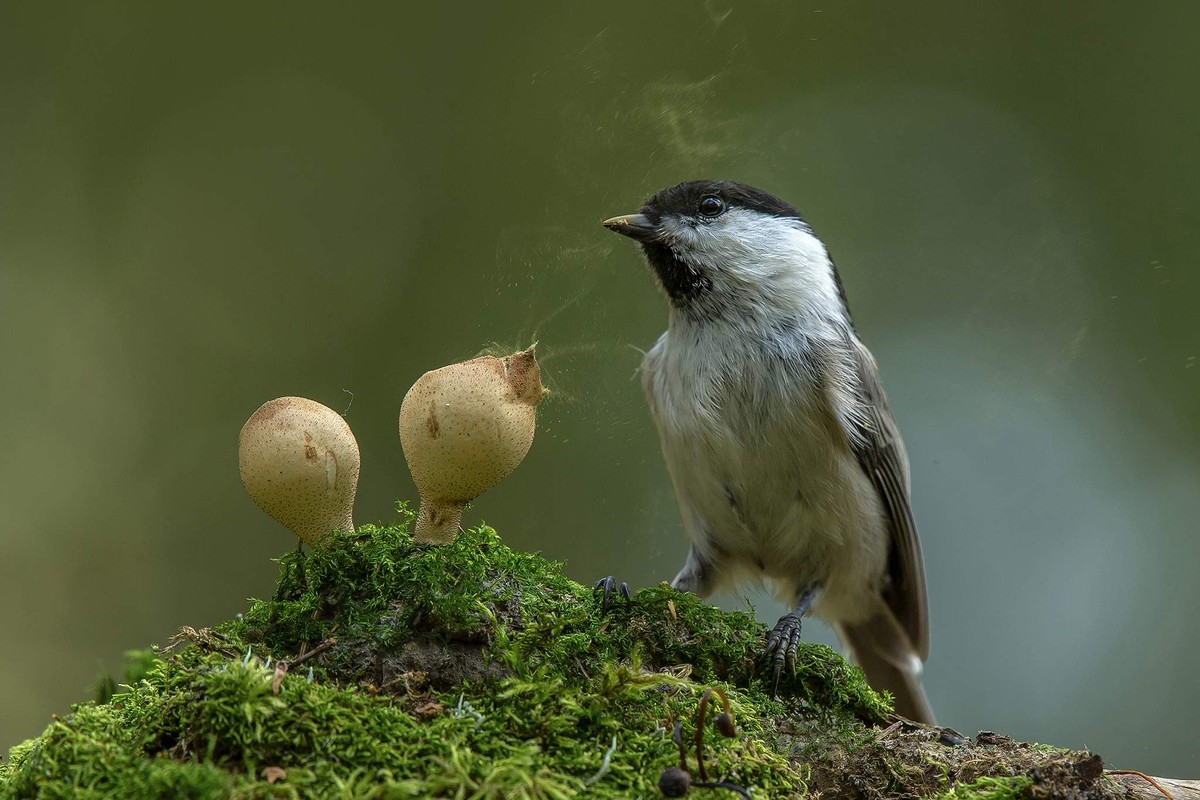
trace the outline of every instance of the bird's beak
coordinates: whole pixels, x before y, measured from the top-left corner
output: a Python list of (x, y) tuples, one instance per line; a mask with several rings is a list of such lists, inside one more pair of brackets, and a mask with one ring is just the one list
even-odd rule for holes
[(610, 230), (640, 242), (647, 242), (656, 239), (660, 231), (660, 227), (645, 215), (640, 213), (630, 215), (618, 216), (605, 220), (602, 224)]

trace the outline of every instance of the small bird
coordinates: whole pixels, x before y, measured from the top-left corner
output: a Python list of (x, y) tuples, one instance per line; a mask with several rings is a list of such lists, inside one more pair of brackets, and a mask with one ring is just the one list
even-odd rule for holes
[(766, 649), (776, 683), (785, 664), (793, 671), (803, 617), (810, 611), (831, 623), (874, 687), (892, 692), (900, 715), (931, 724), (934, 718), (921, 684), (922, 663), (928, 653), (928, 618), (923, 564), (910, 503), (908, 460), (873, 359), (854, 330), (839, 275), (825, 246), (793, 207), (765, 191), (731, 181), (703, 180), (682, 183), (654, 194), (638, 213), (604, 220), (604, 227), (637, 241), (669, 300), (669, 327), (642, 360), (643, 383), (691, 547), (671, 586), (703, 596), (744, 580), (768, 579), (778, 596), (793, 609), (774, 625)]

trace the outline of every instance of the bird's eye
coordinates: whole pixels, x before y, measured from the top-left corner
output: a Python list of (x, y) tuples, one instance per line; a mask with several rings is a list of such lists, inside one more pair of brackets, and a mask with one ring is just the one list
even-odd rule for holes
[(700, 200), (698, 208), (700, 214), (710, 218), (718, 216), (724, 211), (726, 207), (724, 202), (721, 198), (714, 195), (707, 195)]

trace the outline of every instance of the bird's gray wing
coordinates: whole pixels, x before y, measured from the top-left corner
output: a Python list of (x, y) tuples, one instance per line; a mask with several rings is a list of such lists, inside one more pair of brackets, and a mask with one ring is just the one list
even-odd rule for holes
[(928, 617), (924, 571), (917, 531), (909, 500), (909, 477), (907, 456), (871, 354), (852, 332), (847, 331), (847, 342), (857, 386), (856, 412), (842, 416), (854, 454), (878, 492), (888, 524), (890, 541), (886, 583), (883, 589), (884, 600), (922, 660), (928, 656)]

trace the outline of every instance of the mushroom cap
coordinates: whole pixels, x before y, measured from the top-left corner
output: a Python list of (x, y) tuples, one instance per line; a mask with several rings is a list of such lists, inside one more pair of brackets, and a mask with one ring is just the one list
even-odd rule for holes
[(349, 426), (340, 414), (315, 401), (300, 397), (281, 397), (263, 404), (242, 427), (239, 438), (239, 463), (242, 480), (248, 494), (263, 511), (292, 531), (307, 544), (315, 546), (333, 530), (353, 530), (352, 513), (360, 466), (359, 448)]
[(536, 407), (547, 392), (540, 382), (540, 370), (532, 348), (502, 359), (486, 356), (427, 372), (410, 388), (401, 405), (399, 431), (404, 453), (422, 499), (464, 503), (480, 495), (513, 471), (529, 450), (535, 433)]

